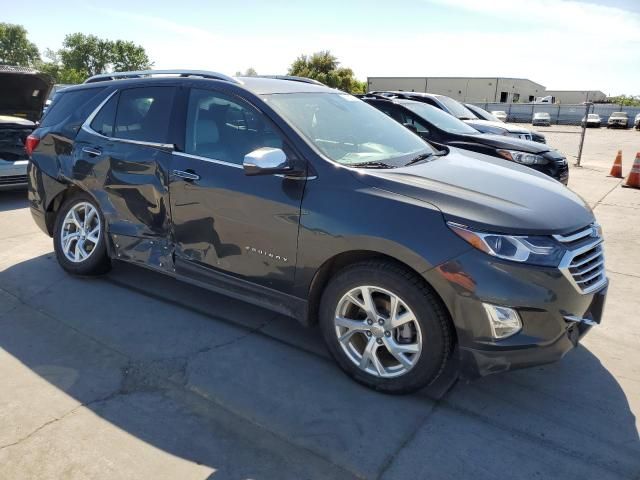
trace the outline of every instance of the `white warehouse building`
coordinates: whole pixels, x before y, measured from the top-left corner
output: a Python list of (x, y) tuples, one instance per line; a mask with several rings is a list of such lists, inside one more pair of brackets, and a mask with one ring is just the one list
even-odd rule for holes
[(607, 99), (606, 95), (600, 91), (592, 91), (547, 90), (545, 86), (528, 79), (500, 77), (367, 77), (368, 92), (388, 90), (396, 90), (422, 92), (445, 95), (462, 102), (517, 103), (524, 103), (533, 102), (540, 98), (549, 96), (553, 97), (551, 103), (580, 104), (585, 101), (601, 102)]

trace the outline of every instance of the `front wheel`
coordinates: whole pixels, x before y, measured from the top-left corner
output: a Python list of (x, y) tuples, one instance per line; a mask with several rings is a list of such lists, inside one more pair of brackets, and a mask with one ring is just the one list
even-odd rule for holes
[(424, 387), (433, 382), (443, 370), (450, 355), (453, 341), (453, 331), (449, 317), (441, 301), (420, 277), (396, 264), (385, 261), (372, 261), (353, 265), (339, 272), (330, 282), (323, 294), (320, 309), (320, 322), (325, 341), (332, 355), (343, 370), (357, 381), (373, 389), (390, 393), (408, 393)]
[(58, 262), (68, 272), (79, 275), (97, 275), (105, 273), (110, 269), (111, 265), (106, 251), (104, 225), (104, 219), (95, 201), (92, 197), (85, 193), (81, 193), (73, 196), (65, 202), (59, 210), (54, 229), (54, 248)]

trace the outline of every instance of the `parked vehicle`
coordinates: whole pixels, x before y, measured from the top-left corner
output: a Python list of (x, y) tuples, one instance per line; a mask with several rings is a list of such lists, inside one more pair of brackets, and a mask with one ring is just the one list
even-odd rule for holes
[(28, 156), (25, 146), (25, 142), (36, 126), (35, 122), (39, 120), (44, 103), (52, 84), (50, 77), (28, 68), (0, 65), (0, 190), (19, 188), (25, 188), (27, 184), (27, 172)]
[(636, 115), (634, 121), (634, 125), (636, 129), (636, 130), (640, 130), (640, 113)]
[(607, 124), (607, 128), (627, 128), (629, 120), (627, 112), (613, 112), (609, 117)]
[[(501, 123), (495, 116), (482, 108), (469, 103), (463, 105), (468, 108), (479, 120), (489, 122), (493, 125), (506, 129), (510, 136), (524, 140), (530, 140), (542, 143), (546, 143), (546, 137), (538, 132), (531, 130), (512, 124)], [(484, 133), (491, 133), (489, 132), (483, 132), (481, 125), (478, 125), (479, 122), (470, 121), (468, 123), (478, 130)]]
[(597, 114), (588, 114), (587, 116), (582, 118), (581, 124), (583, 127), (600, 128), (601, 126), (601, 117)]
[(501, 122), (506, 122), (508, 116), (506, 112), (497, 110), (498, 111), (492, 111), (491, 114)]
[(561, 359), (601, 317), (607, 287), (601, 232), (588, 205), (581, 198), (547, 176), (515, 163), (455, 148), (443, 153), (365, 102), (335, 89), (297, 81), (248, 77), (232, 78), (212, 72), (130, 72), (93, 77), (91, 83), (63, 90), (31, 137), (32, 159), (29, 165), (29, 201), (35, 222), (53, 239), (56, 257), (63, 268), (73, 274), (94, 275), (106, 272), (117, 258), (289, 315), (308, 325), (318, 322), (331, 354), (350, 376), (371, 388), (396, 393), (412, 391), (431, 383), (451, 361), (465, 379)]
[(383, 92), (372, 92), (367, 95), (377, 95), (389, 98), (402, 98), (425, 103), (434, 106), (467, 123), (483, 133), (488, 133), (508, 136), (509, 132), (506, 127), (500, 122), (494, 122), (478, 119), (476, 115), (463, 104), (452, 98), (442, 95), (417, 92), (391, 91), (385, 91)]
[(391, 99), (375, 96), (373, 97), (362, 97), (364, 101), (374, 106), (411, 130), (438, 148), (447, 147), (454, 147), (480, 153), (513, 162), (519, 163), (546, 174), (566, 185), (568, 181), (569, 170), (566, 158), (558, 152), (540, 143), (508, 137), (481, 133), (466, 123), (433, 106), (424, 103), (401, 99)]
[(532, 121), (532, 125), (537, 126), (549, 126), (551, 125), (551, 121), (550, 114), (547, 112), (535, 112), (533, 115)]

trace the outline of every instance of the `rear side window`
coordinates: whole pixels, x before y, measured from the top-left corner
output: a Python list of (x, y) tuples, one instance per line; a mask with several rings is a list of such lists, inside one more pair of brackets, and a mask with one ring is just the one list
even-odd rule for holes
[(120, 93), (113, 132), (113, 136), (117, 138), (158, 143), (166, 143), (175, 92), (175, 87), (142, 87), (125, 90)]
[(49, 127), (82, 117), (81, 120), (85, 118), (96, 105), (90, 100), (97, 98), (98, 94), (104, 90), (104, 87), (100, 88), (93, 88), (64, 92), (60, 92), (47, 110), (47, 111), (41, 122), (41, 127)]
[(101, 109), (94, 118), (90, 126), (92, 130), (102, 135), (109, 137), (113, 137), (114, 126), (114, 122), (116, 114), (118, 96), (114, 95)]

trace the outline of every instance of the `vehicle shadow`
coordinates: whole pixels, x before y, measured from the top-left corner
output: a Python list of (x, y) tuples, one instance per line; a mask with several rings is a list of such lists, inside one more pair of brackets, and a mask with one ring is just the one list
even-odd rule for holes
[(28, 201), (26, 189), (20, 190), (12, 190), (0, 191), (0, 212), (19, 209), (28, 207)]
[[(560, 445), (559, 455), (574, 451), (590, 461), (629, 463), (639, 457), (640, 447), (634, 414), (618, 381), (587, 348), (580, 347), (558, 364), (499, 376), (456, 386), (440, 400), (427, 393), (398, 397), (375, 393), (345, 378), (328, 357), (315, 329), (305, 329), (292, 320), (130, 265), (117, 264), (111, 274), (96, 280), (60, 276), (60, 270), (51, 255), (42, 255), (0, 271), (0, 289), (13, 293), (14, 282), (32, 282), (30, 295), (0, 309), (0, 348), (47, 384), (76, 400), (118, 429), (169, 454), (216, 470), (211, 478), (304, 478), (375, 477), (440, 405), (481, 418), (491, 427), (530, 436), (542, 431), (542, 441), (552, 452)], [(19, 402), (7, 391), (0, 393), (0, 407), (14, 423), (31, 419), (30, 400)], [(301, 448), (301, 458), (291, 453), (291, 444)], [(16, 450), (27, 462), (30, 452)], [(425, 452), (424, 462), (437, 461)], [(48, 402), (44, 401), (35, 407), (42, 410)], [(480, 469), (484, 458), (477, 458)]]

